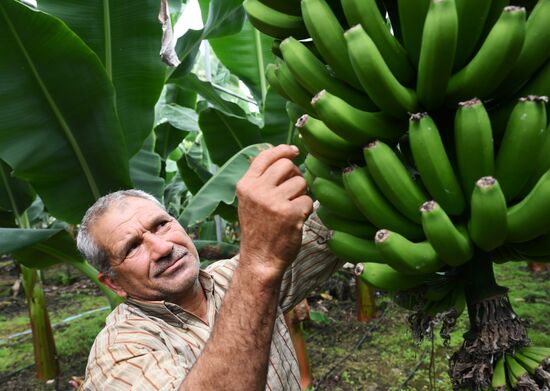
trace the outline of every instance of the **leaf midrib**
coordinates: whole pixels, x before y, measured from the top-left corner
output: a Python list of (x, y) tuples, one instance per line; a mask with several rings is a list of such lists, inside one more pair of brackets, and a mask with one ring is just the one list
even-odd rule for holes
[(64, 117), (61, 111), (53, 99), (45, 84), (33, 63), (31, 58), (19, 36), (14, 26), (9, 18), (6, 11), (2, 5), (0, 5), (0, 9), (9, 29), (12, 33), (16, 42), (29, 66), (30, 69), (55, 116), (75, 154), (83, 171), (89, 185), (94, 198), (99, 198), (101, 194), (93, 177), (89, 166), (74, 136), (70, 127)]

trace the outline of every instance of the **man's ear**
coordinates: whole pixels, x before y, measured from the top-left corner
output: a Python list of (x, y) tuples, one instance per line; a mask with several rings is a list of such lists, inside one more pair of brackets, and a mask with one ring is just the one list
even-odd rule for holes
[(106, 286), (116, 293), (119, 296), (125, 298), (127, 297), (127, 294), (123, 288), (119, 285), (118, 284), (116, 280), (111, 274), (112, 273), (107, 273), (99, 272), (98, 277), (99, 281)]

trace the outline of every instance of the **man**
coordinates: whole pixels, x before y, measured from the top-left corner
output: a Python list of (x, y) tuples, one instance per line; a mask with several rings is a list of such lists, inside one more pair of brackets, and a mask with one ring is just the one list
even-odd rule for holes
[(253, 161), (249, 169), (237, 186), (241, 235), (240, 254), (232, 259), (217, 262), (200, 272), (198, 254), (191, 240), (179, 223), (167, 213), (155, 199), (145, 193), (133, 190), (114, 193), (97, 201), (84, 217), (77, 240), (79, 250), (100, 269), (99, 280), (127, 300), (109, 315), (90, 352), (83, 390), (299, 390), (299, 373), (295, 355), (282, 313), (304, 298), (310, 289), (330, 276), (342, 263), (325, 248), (328, 230), (311, 218), (305, 221), (312, 211), (312, 200), (306, 195), (306, 184), (299, 170), (291, 161), (298, 155), (297, 147), (281, 145), (261, 152)]

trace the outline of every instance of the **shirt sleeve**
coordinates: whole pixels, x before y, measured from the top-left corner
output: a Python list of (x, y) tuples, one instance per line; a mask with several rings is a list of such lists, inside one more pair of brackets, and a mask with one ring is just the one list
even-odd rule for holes
[(176, 354), (164, 340), (153, 334), (146, 331), (126, 328), (123, 327), (112, 336), (113, 331), (108, 329), (101, 333), (96, 340), (92, 348), (87, 367), (85, 380), (80, 389), (88, 391), (105, 390), (160, 391), (177, 390), (191, 368), (189, 363), (184, 356)]
[[(303, 230), (301, 249), (295, 260), (285, 273), (281, 287), (280, 302), (281, 309), (285, 312), (291, 309), (298, 303), (305, 298), (311, 290), (325, 281), (346, 262), (340, 259), (331, 252), (327, 245), (330, 235), (330, 230), (322, 224), (315, 211), (314, 211), (305, 222)], [(319, 205), (316, 202), (315, 209)]]

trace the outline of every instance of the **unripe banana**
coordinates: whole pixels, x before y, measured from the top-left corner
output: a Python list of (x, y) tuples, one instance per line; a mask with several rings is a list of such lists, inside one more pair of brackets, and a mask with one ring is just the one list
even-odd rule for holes
[[(466, 0), (456, 0), (457, 13), (458, 19), (458, 37), (454, 69), (461, 69), (472, 54), (478, 43), (491, 7), (492, 1)], [(501, 11), (504, 6), (499, 10)]]
[(511, 242), (524, 242), (535, 238), (550, 231), (550, 171), (547, 171), (539, 180), (533, 188), (525, 198), (517, 204), (509, 208), (507, 213), (508, 223), (508, 233), (507, 240)]
[(517, 59), (524, 41), (526, 18), (525, 9), (521, 7), (507, 6), (504, 10), (477, 53), (467, 65), (450, 78), (447, 93), (449, 101), (460, 101), (474, 97), (485, 98), (489, 97), (510, 71), (510, 65)]
[(271, 8), (286, 14), (301, 16), (300, 0), (287, 0), (283, 1), (277, 0), (258, 0), (262, 3)]
[(295, 124), (300, 117), (305, 114), (305, 110), (293, 102), (291, 101), (287, 101), (285, 107), (288, 117), (290, 120), (291, 124)]
[(507, 235), (507, 213), (506, 202), (504, 196), (497, 180), (492, 177), (483, 177), (477, 181), (471, 197), (471, 213), (468, 227), (471, 240), (484, 251), (489, 251), (494, 249), (504, 243)]
[(359, 24), (346, 31), (344, 35), (347, 41), (348, 51), (353, 68), (363, 88), (371, 99), (381, 110), (399, 118), (408, 112), (412, 112), (417, 111), (418, 106), (418, 102), (415, 91), (402, 85), (395, 77), (385, 62), (375, 44), (365, 31)]
[(539, 257), (550, 257), (550, 234), (546, 233), (532, 240), (526, 242), (514, 244), (513, 249), (526, 258)]
[(422, 226), (427, 239), (439, 257), (447, 264), (451, 266), (459, 266), (471, 259), (473, 252), (473, 247), (469, 237), (465, 229), (457, 228), (442, 208), (435, 201), (428, 201), (422, 205), (421, 209), (422, 217)]
[(341, 170), (337, 168), (329, 166), (314, 156), (310, 154), (308, 154), (305, 159), (304, 163), (307, 169), (316, 177), (321, 177), (332, 181), (339, 184), (339, 185), (343, 185)]
[(452, 167), (446, 152), (438, 129), (435, 123), (427, 113), (417, 113), (410, 116), (409, 125), (409, 138), (415, 165), (420, 174), (423, 183), (426, 187), (431, 195), (442, 207), (448, 213), (454, 215), (459, 215), (463, 212), (465, 205), (464, 197), (457, 178)]
[(294, 76), (313, 96), (324, 89), (348, 102), (350, 104), (358, 108), (369, 111), (376, 110), (376, 105), (371, 101), (367, 95), (332, 77), (329, 71), (321, 61), (303, 44), (291, 36), (282, 41), (280, 48), (286, 63)]
[(401, 273), (395, 270), (391, 267), (385, 264), (375, 263), (360, 263), (356, 265), (355, 274), (364, 281), (378, 289), (390, 292), (395, 292), (410, 289), (420, 285), (433, 276), (429, 275), (410, 275)]
[(298, 82), (290, 71), (286, 63), (281, 61), (275, 71), (275, 76), (276, 76), (280, 87), (283, 91), (285, 96), (290, 100), (298, 105), (307, 113), (313, 116), (315, 112), (311, 105), (311, 94)]
[(330, 129), (343, 138), (354, 144), (362, 147), (368, 142), (374, 139), (390, 140), (394, 140), (404, 132), (405, 128), (402, 122), (388, 116), (381, 112), (370, 112), (361, 110), (354, 107), (349, 104), (344, 100), (324, 90), (314, 97), (311, 102), (317, 115)]
[(360, 24), (372, 39), (376, 45), (385, 62), (400, 83), (406, 84), (411, 83), (414, 79), (414, 70), (409, 61), (407, 53), (396, 37), (392, 35), (386, 24), (385, 18), (380, 12), (375, 0), (342, 0), (342, 6), (347, 20), (350, 26)]
[(373, 240), (372, 239), (377, 230), (378, 229), (368, 223), (368, 222), (346, 219), (333, 212), (325, 205), (320, 205), (316, 211), (319, 218), (325, 226), (335, 231), (340, 231), (360, 238)]
[(524, 368), (526, 369), (529, 374), (534, 375), (536, 371), (540, 364), (536, 361), (524, 355), (517, 351), (514, 355), (514, 359)]
[(336, 231), (332, 231), (331, 236), (327, 243), (327, 245), (332, 252), (340, 258), (350, 263), (371, 262), (384, 263), (384, 260), (381, 256), (372, 239), (364, 239), (342, 232)]
[(520, 365), (512, 356), (506, 355), (505, 361), (507, 370), (508, 380), (512, 388), (516, 388), (519, 379), (526, 375), (528, 376), (527, 370)]
[(384, 143), (376, 140), (375, 142), (369, 143), (363, 151), (367, 163), (367, 167), (375, 182), (387, 199), (402, 213), (413, 222), (420, 223), (420, 214), (419, 209), (422, 204), (428, 200), (426, 196), (415, 183), (411, 177), (409, 172), (389, 146)]
[(291, 36), (301, 39), (308, 37), (308, 33), (305, 27), (303, 20), (300, 16), (290, 15), (276, 10), (268, 6), (257, 0), (245, 0), (243, 4), (245, 10), (252, 25), (262, 32), (270, 36), (281, 39)]
[(397, 233), (382, 229), (375, 234), (375, 243), (386, 263), (396, 270), (405, 274), (418, 275), (432, 273), (441, 269), (445, 264), (437, 255), (431, 244), (427, 241), (416, 243), (410, 241)]
[(414, 67), (418, 67), (423, 28), (426, 17), (430, 4), (430, 0), (397, 0), (400, 30), (404, 46)]
[(439, 0), (431, 2), (424, 25), (422, 36), (416, 88), (419, 102), (428, 110), (436, 109), (443, 104), (454, 62), (458, 33), (458, 20), (455, 0)]
[[(529, 96), (519, 100), (511, 114), (496, 158), (495, 173), (507, 200), (511, 200), (519, 194), (535, 171), (537, 162), (537, 157), (544, 140), (547, 119), (545, 103), (549, 100), (545, 97)], [(534, 159), (526, 158), (533, 155)]]
[(490, 7), (483, 28), (479, 41), (482, 42), (486, 37), (494, 26), (497, 21), (501, 15), (503, 10), (506, 6), (510, 5), (510, 0), (490, 0)]
[(311, 188), (312, 185), (315, 178), (315, 177), (310, 171), (306, 169), (303, 174), (305, 180), (308, 188)]
[(525, 82), (529, 80), (536, 70), (546, 62), (550, 57), (550, 50), (548, 50), (548, 42), (550, 42), (550, 0), (539, 0), (527, 19), (526, 26), (525, 40), (518, 58), (515, 62), (510, 72), (495, 92), (496, 96), (510, 96), (517, 92)]
[(279, 66), (273, 63), (269, 63), (266, 67), (265, 73), (266, 79), (271, 87), (274, 91), (285, 99), (290, 100), (290, 98), (286, 94), (282, 88), (279, 82), (278, 78), (277, 73)]
[(361, 159), (357, 152), (357, 147), (337, 135), (328, 128), (323, 122), (306, 114), (299, 118), (295, 125), (299, 132), (309, 152), (320, 160), (335, 163), (330, 165), (338, 166), (338, 162), (341, 164), (351, 159)]
[(371, 177), (367, 169), (363, 167), (354, 166), (345, 169), (342, 176), (345, 189), (353, 202), (367, 219), (377, 227), (385, 227), (401, 234), (410, 239), (422, 239), (423, 235), (421, 227), (409, 220), (397, 211), (387, 200), (378, 189)]
[(302, 16), (307, 29), (316, 47), (324, 60), (331, 68), (339, 79), (344, 80), (353, 86), (358, 84), (358, 80), (355, 76), (347, 51), (346, 42), (343, 35), (344, 31), (337, 18), (330, 7), (325, 0), (301, 0)]
[(496, 390), (506, 390), (506, 381), (505, 360), (504, 355), (498, 358), (498, 359), (494, 369), (491, 382), (491, 387)]
[(310, 190), (315, 199), (335, 213), (345, 218), (360, 221), (365, 221), (365, 220), (362, 214), (354, 205), (344, 189), (337, 184), (329, 180), (318, 177), (314, 179), (314, 180)]
[(476, 98), (468, 101), (459, 103), (459, 107), (456, 113), (454, 127), (454, 135), (457, 165), (459, 174), (464, 192), (468, 196), (472, 194), (476, 181), (480, 178), (486, 176), (494, 175), (494, 162), (493, 139), (491, 124), (488, 114), (483, 104), (479, 99)]
[(536, 182), (550, 167), (550, 137), (547, 136), (550, 134), (550, 126), (545, 131), (544, 141), (540, 147), (540, 150), (537, 157), (534, 171), (525, 188), (528, 189), (532, 188)]

